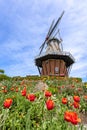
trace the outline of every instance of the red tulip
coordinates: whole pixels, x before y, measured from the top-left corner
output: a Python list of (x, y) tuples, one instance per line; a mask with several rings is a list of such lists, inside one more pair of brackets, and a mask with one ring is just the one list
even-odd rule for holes
[(75, 112), (66, 111), (64, 114), (64, 119), (67, 121), (73, 123), (71, 124), (77, 125), (79, 121), (80, 123), (81, 121), (80, 117), (79, 119), (77, 113)]
[(4, 93), (6, 93), (9, 92), (5, 89), (1, 91)]
[(78, 96), (74, 96), (73, 98), (75, 102), (80, 102), (80, 97)]
[(24, 87), (24, 88), (21, 92), (22, 97), (23, 96), (26, 96), (26, 87)]
[(16, 89), (13, 87), (11, 87), (10, 90), (13, 91)]
[(78, 88), (78, 91), (82, 91), (82, 88)]
[(63, 89), (65, 86), (62, 86)]
[(67, 104), (68, 103), (68, 99), (66, 98), (62, 98), (62, 102), (63, 104)]
[(45, 97), (47, 97), (47, 98), (52, 96), (52, 93), (50, 91), (46, 90), (45, 93)]
[(79, 108), (79, 103), (74, 101), (73, 105), (75, 109), (76, 108)]
[(34, 94), (29, 94), (28, 93), (27, 98), (29, 101), (34, 101), (36, 97)]
[(76, 86), (72, 85), (71, 88), (74, 88)]
[(52, 110), (54, 107), (54, 101), (50, 99), (51, 100), (47, 100), (46, 102), (46, 106), (48, 110)]
[(3, 106), (4, 104), (4, 108), (9, 108), (12, 104), (13, 100), (10, 98), (8, 98), (4, 101)]
[(64, 113), (64, 119), (69, 122), (71, 121), (71, 117), (70, 116), (71, 112), (67, 111)]
[(18, 92), (18, 87), (16, 87), (15, 91)]

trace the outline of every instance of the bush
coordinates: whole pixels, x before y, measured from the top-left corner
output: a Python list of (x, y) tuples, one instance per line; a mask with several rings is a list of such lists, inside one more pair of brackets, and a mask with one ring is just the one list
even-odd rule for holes
[(8, 80), (12, 77), (8, 77), (8, 76), (4, 74), (0, 74), (0, 81), (7, 80)]

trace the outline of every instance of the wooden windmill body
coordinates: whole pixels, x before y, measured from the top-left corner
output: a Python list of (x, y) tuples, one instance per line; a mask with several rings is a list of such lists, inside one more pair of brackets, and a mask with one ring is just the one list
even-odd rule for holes
[[(54, 20), (52, 23), (49, 30), (46, 38), (44, 42), (41, 46), (40, 48), (40, 52), (38, 56), (35, 59), (35, 63), (38, 68), (40, 75), (47, 75), (51, 76), (51, 75), (55, 76), (53, 75), (58, 76), (68, 76), (70, 71), (70, 69), (75, 60), (74, 59), (72, 55), (68, 52), (64, 52), (62, 46), (62, 40), (59, 38), (54, 37), (57, 35), (54, 35), (53, 37), (53, 35), (56, 30), (57, 26), (59, 23), (64, 13), (64, 11), (58, 19), (56, 23), (54, 25)], [(45, 44), (46, 46), (46, 48), (44, 53), (41, 52), (43, 51)], [(59, 31), (58, 29), (57, 33), (54, 34), (60, 33), (59, 32)]]

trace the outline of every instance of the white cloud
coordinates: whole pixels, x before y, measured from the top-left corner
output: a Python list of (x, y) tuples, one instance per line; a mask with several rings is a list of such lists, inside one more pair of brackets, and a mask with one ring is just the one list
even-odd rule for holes
[(67, 4), (69, 7), (69, 8), (73, 6), (74, 2), (74, 0), (66, 0)]

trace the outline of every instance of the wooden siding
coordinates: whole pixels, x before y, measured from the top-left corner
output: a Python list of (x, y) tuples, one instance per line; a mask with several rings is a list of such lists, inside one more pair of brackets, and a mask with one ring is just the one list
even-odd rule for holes
[(68, 74), (65, 62), (63, 60), (59, 60), (58, 58), (58, 60), (54, 59), (48, 59), (50, 60), (43, 61), (42, 64), (42, 70), (41, 75), (53, 75), (64, 76), (68, 76)]

